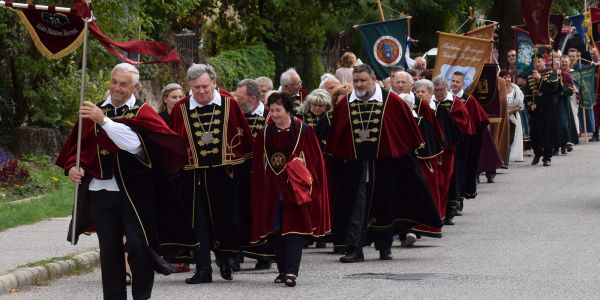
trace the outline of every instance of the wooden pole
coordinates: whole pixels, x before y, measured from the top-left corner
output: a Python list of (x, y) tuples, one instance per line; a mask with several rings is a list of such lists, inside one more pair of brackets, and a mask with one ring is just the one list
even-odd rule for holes
[(380, 15), (381, 21), (385, 21), (385, 19), (382, 6), (381, 1), (382, 0), (377, 0), (378, 7)]
[(584, 143), (586, 143), (588, 142), (587, 127), (587, 122), (586, 109), (585, 107), (581, 107), (582, 111), (583, 126), (584, 132)]

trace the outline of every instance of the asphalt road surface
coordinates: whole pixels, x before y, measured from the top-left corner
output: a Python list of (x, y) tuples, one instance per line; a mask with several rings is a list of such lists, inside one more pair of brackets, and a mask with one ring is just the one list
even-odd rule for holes
[[(413, 248), (401, 248), (398, 242), (393, 243), (393, 261), (380, 261), (373, 248), (366, 248), (366, 262), (354, 264), (342, 264), (338, 262), (339, 256), (328, 253), (331, 249), (309, 249), (304, 252), (297, 287), (291, 288), (271, 283), (276, 276), (275, 269), (267, 271), (252, 271), (253, 261), (248, 258), (241, 272), (236, 273), (232, 282), (221, 280), (216, 266), (212, 284), (186, 285), (183, 280), (192, 274), (176, 274), (166, 277), (157, 274), (153, 292), (154, 299), (389, 299), (393, 298), (502, 299), (526, 298), (581, 299), (600, 298), (600, 167), (600, 143), (577, 145), (573, 152), (553, 159), (551, 167), (531, 166), (529, 157), (524, 163), (512, 163), (509, 170), (501, 170), (494, 184), (479, 184), (479, 197), (466, 201), (464, 215), (456, 218), (456, 226), (445, 226), (443, 239), (422, 238)], [(0, 297), (10, 299), (102, 299), (100, 270), (85, 275), (66, 278), (41, 286)]]

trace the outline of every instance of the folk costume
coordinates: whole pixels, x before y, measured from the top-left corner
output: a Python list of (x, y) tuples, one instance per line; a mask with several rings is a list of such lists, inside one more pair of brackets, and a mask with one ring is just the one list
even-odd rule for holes
[[(331, 228), (329, 213), (329, 198), (324, 163), (318, 141), (312, 128), (293, 116), (290, 127), (285, 129), (279, 128), (270, 120), (264, 130), (257, 135), (254, 151), (252, 185), (252, 243), (257, 244), (265, 243), (269, 238), (274, 247), (279, 274), (298, 274), (304, 238), (311, 237), (321, 237), (330, 232)], [(292, 164), (300, 164), (305, 173), (299, 182)]]
[[(126, 297), (125, 280), (124, 251), (129, 252), (129, 261), (134, 279), (132, 290), (134, 298), (150, 298), (155, 271), (167, 275), (174, 270), (161, 256), (165, 247), (180, 247), (191, 250), (198, 246), (188, 223), (180, 218), (183, 210), (169, 176), (183, 169), (186, 158), (184, 143), (164, 122), (148, 104), (132, 96), (122, 107), (114, 107), (110, 97), (98, 104), (106, 116), (104, 124), (100, 125), (88, 119), (83, 119), (80, 167), (86, 171), (78, 188), (77, 209), (74, 213), (76, 217), (70, 224), (75, 227), (75, 236), (69, 229), (68, 240), (77, 243), (79, 234), (96, 230), (100, 246), (103, 289), (105, 298)], [(73, 129), (55, 163), (67, 172), (76, 165), (77, 129)], [(127, 241), (123, 246), (123, 235)]]
[(200, 243), (200, 249), (196, 256), (197, 270), (205, 270), (208, 274), (212, 272), (210, 256), (210, 250), (213, 250), (219, 263), (222, 277), (230, 280), (230, 266), (233, 262), (233, 258), (239, 251), (243, 238), (242, 234), (244, 230), (239, 217), (239, 193), (241, 177), (247, 174), (243, 170), (243, 163), (252, 156), (253, 137), (242, 112), (235, 101), (227, 94), (215, 90), (211, 101), (205, 105), (201, 105), (191, 95), (177, 102), (171, 114), (169, 125), (185, 141), (188, 154), (188, 161), (180, 178), (182, 197), (190, 221)]
[(328, 161), (331, 181), (333, 185), (330, 189), (333, 200), (333, 221), (334, 245), (340, 248), (347, 247), (347, 256), (356, 254), (361, 257), (367, 228), (373, 230), (376, 246), (383, 258), (390, 253), (392, 231), (401, 232), (420, 224), (436, 227), (441, 227), (440, 219), (426, 183), (417, 165), (414, 151), (423, 145), (423, 140), (410, 108), (395, 94), (376, 86), (374, 95), (367, 101), (360, 100), (354, 91), (335, 106), (330, 130), (327, 141), (327, 148), (331, 157)]
[(441, 156), (442, 162), (439, 175), (443, 178), (439, 181), (442, 185), (440, 188), (440, 196), (442, 200), (441, 207), (442, 217), (446, 222), (450, 222), (455, 215), (457, 207), (459, 205), (464, 183), (464, 167), (467, 147), (465, 137), (471, 134), (472, 130), (471, 121), (468, 111), (463, 101), (447, 92), (445, 99), (438, 99), (438, 103), (436, 111), (436, 117), (440, 125), (444, 132), (445, 142), (445, 149)]
[(524, 93), (526, 95), (531, 95), (530, 114), (530, 136), (535, 158), (542, 158), (545, 163), (550, 163), (553, 153), (553, 149), (560, 147), (560, 140), (558, 119), (556, 105), (557, 99), (561, 89), (559, 77), (555, 71), (546, 69), (540, 73), (541, 77), (540, 81), (536, 82), (531, 74), (528, 80), (528, 87)]
[(299, 116), (302, 120), (314, 130), (320, 145), (322, 152), (326, 152), (326, 143), (327, 137), (331, 123), (331, 112), (325, 112), (319, 116), (315, 116), (310, 110), (304, 114)]
[[(443, 147), (444, 137), (442, 129), (435, 115), (435, 111), (431, 107), (429, 101), (415, 97), (414, 111), (418, 117), (417, 120), (421, 134), (425, 140), (425, 146), (417, 150), (418, 165), (428, 186), (439, 215), (441, 216), (441, 205), (440, 182), (441, 178), (440, 174), (441, 156), (443, 152)], [(421, 235), (439, 238), (442, 236), (441, 227), (432, 227), (424, 225), (418, 225), (408, 231)]]

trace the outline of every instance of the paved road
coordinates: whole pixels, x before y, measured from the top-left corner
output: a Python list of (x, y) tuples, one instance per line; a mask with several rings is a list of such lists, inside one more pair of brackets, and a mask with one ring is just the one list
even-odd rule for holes
[(0, 275), (21, 265), (31, 262), (42, 260), (47, 258), (64, 256), (70, 254), (75, 254), (98, 248), (98, 243), (95, 235), (82, 237), (76, 246), (72, 246), (66, 240), (67, 232), (70, 218), (54, 218), (31, 225), (22, 226), (6, 230), (0, 233)]
[[(359, 264), (343, 265), (337, 262), (338, 256), (312, 249), (305, 252), (297, 287), (292, 289), (271, 283), (276, 275), (275, 271), (263, 272), (242, 271), (236, 274), (233, 282), (226, 282), (217, 277), (213, 284), (188, 286), (183, 281), (187, 274), (177, 274), (166, 277), (157, 276), (153, 295), (155, 299), (232, 299), (236, 298), (259, 299), (303, 298), (362, 299), (418, 298), (481, 299), (513, 298), (587, 299), (600, 297), (600, 191), (598, 162), (600, 157), (600, 143), (577, 146), (574, 152), (554, 159), (551, 167), (531, 166), (527, 162), (511, 165), (510, 170), (498, 175), (496, 184), (480, 184), (478, 199), (467, 201), (464, 216), (457, 219), (457, 225), (446, 227), (443, 239), (425, 239), (418, 241), (417, 247), (408, 249), (396, 245), (393, 249), (394, 260), (387, 262), (377, 260), (377, 253), (370, 248), (366, 251), (367, 262)], [(101, 299), (100, 271), (96, 271), (85, 276), (62, 279), (49, 285), (9, 295), (8, 299)], [(252, 263), (246, 263), (243, 268), (252, 268)]]

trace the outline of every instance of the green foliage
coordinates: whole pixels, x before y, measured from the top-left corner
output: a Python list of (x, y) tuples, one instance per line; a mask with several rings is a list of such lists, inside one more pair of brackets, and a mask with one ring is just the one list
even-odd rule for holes
[(215, 67), (218, 77), (218, 82), (219, 86), (230, 90), (234, 90), (240, 80), (247, 78), (255, 78), (261, 76), (273, 77), (275, 72), (275, 62), (273, 54), (262, 44), (248, 46), (238, 50), (229, 50), (221, 52), (219, 55), (209, 58), (208, 62)]

